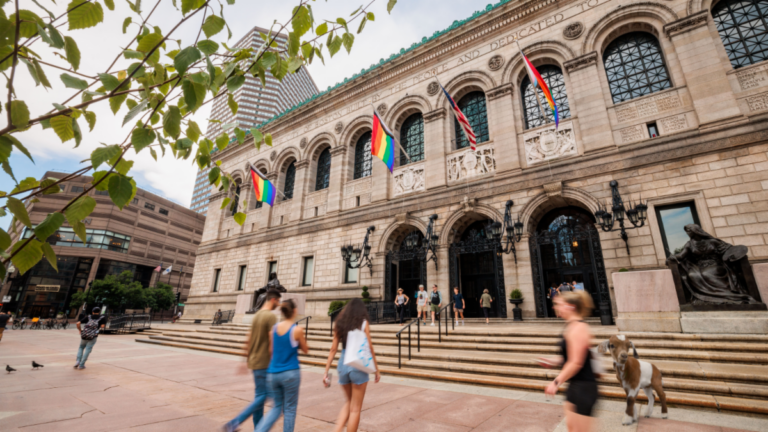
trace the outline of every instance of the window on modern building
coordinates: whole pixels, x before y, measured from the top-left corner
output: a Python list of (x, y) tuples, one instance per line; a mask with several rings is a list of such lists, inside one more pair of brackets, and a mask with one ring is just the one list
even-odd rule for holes
[[(122, 253), (127, 253), (130, 245), (131, 237), (105, 230), (90, 229), (86, 229), (86, 242), (84, 243), (75, 234), (73, 228), (61, 227), (47, 238), (47, 242), (53, 245), (65, 247), (80, 247), (109, 250)], [(31, 229), (25, 227), (24, 238), (30, 238), (36, 226)]]
[[(549, 122), (554, 124), (554, 117), (552, 112), (548, 108), (547, 101), (541, 88), (537, 86), (538, 100), (530, 79), (526, 75), (521, 84), (521, 93), (523, 100), (524, 112), (524, 116), (527, 129), (534, 128), (545, 124)], [(537, 68), (542, 78), (548, 86), (557, 106), (558, 115), (558, 119), (562, 120), (570, 117), (570, 110), (562, 71), (559, 67), (552, 65), (544, 65)], [(540, 107), (546, 110), (542, 116)]]
[(603, 53), (603, 60), (612, 97), (614, 103), (618, 103), (663, 90), (671, 87), (671, 82), (658, 41), (653, 35), (643, 32), (632, 32), (619, 37), (611, 42)]
[(713, 19), (733, 68), (736, 69), (768, 59), (768, 5), (765, 0), (724, 0), (717, 3), (712, 10)]
[(214, 292), (218, 292), (219, 288), (220, 281), (221, 275), (221, 269), (215, 269), (214, 274), (213, 287), (212, 291)]
[(295, 178), (296, 173), (295, 160), (287, 167), (285, 177), (283, 195), (284, 193), (284, 199), (292, 199), (293, 197)]
[(95, 193), (96, 195), (103, 196), (108, 196), (109, 194), (109, 192), (108, 191), (104, 191), (96, 190)]
[(355, 156), (354, 175), (354, 179), (364, 178), (371, 175), (372, 165), (371, 142), (372, 133), (370, 131), (363, 134), (358, 140), (355, 146)]
[(327, 148), (321, 152), (318, 158), (317, 165), (316, 180), (315, 189), (316, 191), (325, 189), (329, 187), (331, 166), (331, 157), (330, 148)]
[(302, 282), (302, 286), (312, 286), (314, 267), (314, 257), (304, 257), (303, 259)]
[(238, 280), (237, 289), (239, 291), (244, 291), (245, 287), (247, 270), (247, 266), (246, 265), (243, 265), (239, 266)]
[(685, 225), (692, 224), (699, 224), (699, 220), (694, 201), (655, 207), (656, 214), (662, 238), (665, 251), (667, 257), (680, 252), (684, 246), (690, 239), (684, 230)]
[[(359, 268), (351, 268), (344, 263), (342, 264), (345, 268), (344, 279), (344, 283), (358, 283)], [(353, 262), (357, 260), (359, 254), (356, 253), (352, 253), (350, 259)]]
[(160, 214), (167, 216), (169, 215), (169, 211), (166, 209), (160, 208), (159, 211)]
[(84, 190), (85, 189), (81, 186), (72, 186), (70, 190), (71, 193), (82, 193)]
[(147, 202), (145, 202), (144, 208), (149, 210), (154, 211), (155, 207), (155, 205)]
[[(463, 96), (457, 103), (459, 108), (467, 119), (475, 135), (478, 144), (489, 140), (487, 111), (485, 94), (481, 91), (473, 91)], [(454, 127), (456, 143), (456, 149), (470, 147), (470, 143), (466, 136), (463, 129), (454, 115)]]
[(400, 165), (405, 165), (411, 162), (416, 162), (424, 159), (424, 123), (422, 113), (415, 113), (404, 120), (400, 132), (400, 143), (410, 157), (410, 161), (401, 150), (400, 159)]

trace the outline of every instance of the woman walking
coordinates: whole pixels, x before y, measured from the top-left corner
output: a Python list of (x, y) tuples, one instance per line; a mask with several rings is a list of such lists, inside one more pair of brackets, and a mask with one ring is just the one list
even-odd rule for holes
[(563, 364), (560, 374), (547, 387), (545, 391), (547, 395), (554, 396), (562, 383), (569, 382), (565, 404), (566, 424), (569, 432), (587, 432), (592, 430), (593, 422), (591, 417), (593, 409), (598, 397), (598, 390), (595, 373), (592, 368), (592, 359), (589, 348), (592, 335), (588, 324), (583, 321), (584, 317), (589, 316), (594, 306), (592, 299), (586, 291), (565, 292), (554, 299), (556, 314), (567, 322), (560, 345), (562, 358), (548, 359), (540, 359), (540, 363), (547, 368)]
[(363, 329), (367, 337), (373, 363), (376, 369), (375, 376), (375, 383), (379, 383), (380, 375), (367, 321), (368, 315), (366, 307), (360, 299), (356, 298), (350, 301), (341, 312), (334, 328), (334, 337), (325, 368), (324, 383), (329, 382), (328, 374), (340, 341), (343, 346), (337, 368), (339, 376), (338, 381), (344, 392), (346, 399), (346, 403), (339, 413), (336, 425), (335, 432), (341, 432), (346, 424), (346, 432), (356, 432), (359, 425), (362, 405), (369, 379), (368, 374), (352, 367), (344, 365), (344, 358), (348, 333), (354, 330)]
[(400, 287), (397, 292), (397, 295), (395, 300), (395, 304), (399, 319), (400, 325), (403, 326), (403, 320), (406, 307), (409, 301), (409, 297), (404, 294), (404, 290)]
[(268, 398), (273, 400), (273, 408), (261, 420), (255, 428), (256, 432), (268, 432), (281, 415), (284, 414), (283, 427), (283, 432), (293, 432), (295, 424), (301, 377), (299, 367), (298, 352), (299, 348), (306, 355), (309, 351), (303, 329), (295, 325), (294, 320), (296, 312), (296, 307), (293, 301), (288, 299), (279, 306), (285, 320), (275, 325), (270, 333), (271, 350), (272, 356), (267, 372)]
[(484, 289), (482, 295), (480, 299), (481, 307), (483, 311), (486, 320), (486, 324), (489, 324), (489, 317), (491, 306), (493, 300), (489, 293), (489, 289)]

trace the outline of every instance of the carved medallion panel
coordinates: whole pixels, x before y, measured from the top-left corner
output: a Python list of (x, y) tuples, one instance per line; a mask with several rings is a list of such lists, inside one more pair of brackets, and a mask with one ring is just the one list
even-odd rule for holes
[(474, 152), (470, 149), (452, 154), (447, 157), (447, 172), (449, 181), (457, 181), (485, 175), (495, 172), (495, 164), (494, 149), (492, 145), (480, 146)]
[(524, 135), (524, 139), (526, 152), (526, 158), (528, 165), (537, 164), (546, 161), (571, 156), (577, 155), (576, 140), (572, 122), (561, 123), (557, 131), (554, 124), (528, 133)]
[(394, 187), (393, 196), (398, 196), (426, 190), (425, 189), (425, 163), (418, 164), (412, 164), (395, 170), (393, 174)]

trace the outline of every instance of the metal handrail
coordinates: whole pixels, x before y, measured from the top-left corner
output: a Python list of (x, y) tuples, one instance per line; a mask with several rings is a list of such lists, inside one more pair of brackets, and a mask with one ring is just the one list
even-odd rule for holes
[(328, 313), (328, 314), (330, 317), (330, 336), (333, 337), (333, 322), (334, 316), (335, 314), (343, 309), (343, 307), (342, 307), (335, 310)]
[(299, 326), (299, 323), (305, 320), (306, 320), (305, 333), (305, 335), (308, 335), (308, 331), (309, 321), (312, 317), (313, 316), (307, 316), (295, 322), (295, 325)]
[(407, 329), (408, 329), (408, 360), (411, 360), (411, 326), (415, 323), (417, 326), (417, 351), (420, 352), (420, 321), (422, 320), (418, 319), (413, 320), (402, 329), (395, 334), (398, 339), (398, 368), (401, 369), (401, 333)]
[[(447, 305), (440, 309), (438, 313), (438, 330), (439, 342), (441, 342), (442, 317), (443, 317), (442, 311), (446, 309), (451, 307), (454, 303), (454, 301), (450, 301)], [(445, 331), (447, 337), (448, 335), (448, 320), (451, 308), (446, 313), (446, 329)], [(455, 330), (453, 319), (450, 319), (452, 327)]]

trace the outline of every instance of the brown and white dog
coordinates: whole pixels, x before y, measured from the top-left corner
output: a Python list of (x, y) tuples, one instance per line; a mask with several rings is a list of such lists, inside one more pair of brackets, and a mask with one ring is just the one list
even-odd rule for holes
[[(645, 417), (650, 417), (653, 411), (654, 399), (653, 390), (657, 391), (662, 407), (662, 418), (666, 419), (668, 415), (665, 393), (663, 389), (662, 375), (659, 369), (650, 363), (638, 360), (638, 355), (633, 343), (627, 339), (625, 335), (616, 335), (598, 345), (598, 353), (610, 353), (613, 359), (616, 375), (627, 395), (627, 403), (626, 414), (622, 422), (623, 425), (630, 425), (638, 419), (639, 410), (635, 405), (635, 399), (642, 388), (648, 399), (648, 404)], [(633, 354), (631, 358), (628, 354), (630, 347)]]

